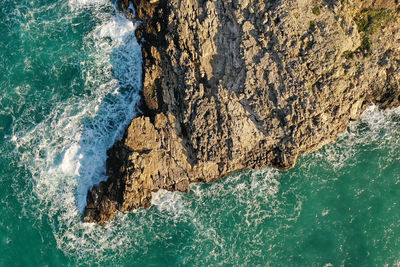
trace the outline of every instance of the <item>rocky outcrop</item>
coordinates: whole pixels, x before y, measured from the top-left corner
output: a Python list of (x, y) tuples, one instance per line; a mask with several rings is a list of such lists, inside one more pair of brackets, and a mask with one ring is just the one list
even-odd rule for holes
[(143, 114), (132, 121), (123, 138), (108, 151), (107, 172), (109, 179), (92, 188), (88, 193), (84, 221), (102, 224), (113, 219), (117, 211), (127, 211), (150, 206), (152, 194), (160, 189), (188, 192), (190, 183), (213, 181), (230, 173), (246, 168), (270, 166), (284, 170), (293, 168), (299, 153), (315, 150), (335, 140), (339, 132), (343, 131), (351, 120), (356, 120), (368, 105), (375, 104), (385, 108), (398, 107), (400, 99), (400, 34), (398, 5), (396, 1), (274, 0), (211, 0), (120, 0), (119, 5), (130, 16), (130, 1), (136, 9), (136, 18), (143, 22), (135, 34), (142, 43), (143, 61)]

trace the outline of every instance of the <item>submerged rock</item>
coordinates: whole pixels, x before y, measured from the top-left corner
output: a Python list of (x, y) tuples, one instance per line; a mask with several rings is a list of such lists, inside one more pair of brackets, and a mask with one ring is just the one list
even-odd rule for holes
[(89, 190), (83, 221), (103, 224), (113, 219), (118, 210), (124, 212), (151, 205), (151, 194), (161, 189), (188, 192), (193, 182), (210, 182), (241, 169), (270, 166), (284, 170), (293, 168), (299, 153), (315, 150), (335, 140), (351, 120), (356, 120), (368, 105), (375, 104), (383, 108), (400, 106), (400, 43), (399, 6), (393, 1), (342, 1), (286, 0), (276, 1), (254, 0), (184, 0), (119, 0), (120, 7), (128, 13), (131, 1), (142, 24), (135, 33), (142, 44), (143, 62), (143, 115), (133, 119), (123, 138), (108, 151), (107, 172), (109, 179)]

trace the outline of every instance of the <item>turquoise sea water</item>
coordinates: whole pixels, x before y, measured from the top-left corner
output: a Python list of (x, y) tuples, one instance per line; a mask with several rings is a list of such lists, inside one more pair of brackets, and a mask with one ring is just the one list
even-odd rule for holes
[(295, 169), (283, 172), (267, 168), (262, 170), (239, 172), (210, 185), (193, 185), (190, 194), (160, 192), (154, 195), (154, 205), (148, 210), (142, 210), (129, 214), (119, 214), (115, 221), (103, 227), (81, 223), (81, 213), (85, 204), (86, 191), (92, 185), (104, 179), (106, 151), (121, 134), (124, 127), (135, 114), (141, 75), (141, 53), (134, 35), (134, 26), (121, 15), (110, 0), (3, 0), (0, 8), (0, 266), (65, 266), (86, 265), (123, 266), (191, 266), (220, 265), (251, 266), (400, 266), (400, 109), (383, 112), (374, 107), (369, 108), (358, 122), (353, 122), (345, 133), (341, 134), (338, 141), (316, 152), (301, 156)]

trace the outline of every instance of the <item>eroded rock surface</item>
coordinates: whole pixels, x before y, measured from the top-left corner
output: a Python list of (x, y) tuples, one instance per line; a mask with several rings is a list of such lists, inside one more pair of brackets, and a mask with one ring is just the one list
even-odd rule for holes
[(129, 211), (151, 205), (151, 193), (162, 189), (188, 192), (192, 182), (210, 182), (237, 170), (270, 166), (285, 170), (293, 167), (300, 152), (315, 150), (336, 139), (338, 133), (344, 130), (350, 121), (358, 118), (368, 105), (375, 104), (383, 108), (397, 107), (400, 100), (400, 30), (399, 7), (396, 1), (345, 1), (286, 0), (276, 1), (254, 0), (170, 0), (119, 0), (120, 7), (130, 16), (129, 6), (131, 1), (142, 24), (135, 34), (142, 43), (143, 61), (143, 115), (134, 119), (124, 135), (108, 152), (107, 171), (109, 179), (92, 188), (88, 193), (84, 221), (102, 224), (113, 219), (117, 211)]

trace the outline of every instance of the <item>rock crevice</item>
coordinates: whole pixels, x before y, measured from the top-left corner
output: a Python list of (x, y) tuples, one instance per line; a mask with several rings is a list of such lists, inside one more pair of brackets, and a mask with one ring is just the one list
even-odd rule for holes
[[(317, 149), (335, 140), (338, 133), (344, 130), (350, 121), (358, 118), (368, 105), (375, 104), (383, 108), (399, 107), (400, 59), (399, 7), (395, 2), (335, 1), (289, 0), (274, 1), (254, 0), (208, 0), (119, 0), (119, 6), (130, 16), (129, 5), (133, 3), (138, 19), (142, 21), (136, 33), (138, 40), (142, 43), (143, 65), (143, 115), (133, 119), (123, 138), (108, 151), (107, 172), (109, 179), (92, 188), (88, 193), (84, 221), (102, 224), (113, 219), (117, 211), (130, 211), (151, 205), (151, 194), (161, 189), (188, 192), (192, 182), (210, 182), (240, 169), (270, 166), (285, 170), (294, 167), (298, 154)], [(367, 22), (360, 27), (362, 18)]]

